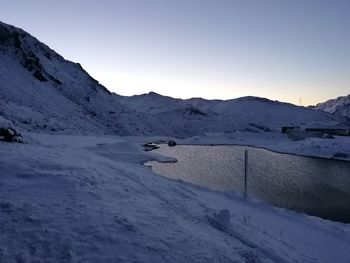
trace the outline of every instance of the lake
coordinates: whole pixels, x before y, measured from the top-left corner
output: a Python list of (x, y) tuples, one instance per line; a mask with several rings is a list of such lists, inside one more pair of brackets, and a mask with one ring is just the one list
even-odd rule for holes
[(350, 223), (350, 162), (292, 155), (277, 153), (264, 149), (242, 146), (215, 146), (181, 145), (170, 147), (166, 145), (159, 145), (160, 149), (153, 150), (160, 154), (176, 158), (179, 162), (171, 163), (148, 162), (156, 173), (169, 178), (178, 179), (215, 190), (224, 191), (244, 191), (244, 152), (248, 149), (248, 196), (265, 201), (275, 206), (282, 207), (312, 215), (341, 222)]

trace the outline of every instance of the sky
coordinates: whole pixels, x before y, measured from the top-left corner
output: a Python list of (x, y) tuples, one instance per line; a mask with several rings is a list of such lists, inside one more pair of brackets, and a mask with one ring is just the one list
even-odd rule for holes
[(154, 0), (59, 0), (0, 0), (0, 20), (24, 29), (69, 60), (80, 63), (89, 74), (110, 90), (121, 95), (132, 95), (146, 93), (153, 91), (161, 94), (179, 98), (201, 97), (209, 99), (230, 99), (245, 96), (256, 96), (298, 104), (309, 105), (350, 93), (350, 0), (344, 0)]

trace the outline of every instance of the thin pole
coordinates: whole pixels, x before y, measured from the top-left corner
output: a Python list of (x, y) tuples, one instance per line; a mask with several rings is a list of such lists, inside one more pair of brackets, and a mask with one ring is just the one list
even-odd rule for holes
[(245, 150), (245, 162), (244, 177), (244, 194), (246, 198), (247, 196), (247, 176), (248, 160), (248, 150)]

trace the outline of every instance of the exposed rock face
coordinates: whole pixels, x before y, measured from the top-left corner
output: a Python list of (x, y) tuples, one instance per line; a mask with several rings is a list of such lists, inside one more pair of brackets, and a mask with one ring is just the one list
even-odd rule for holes
[[(25, 33), (20, 34), (19, 32), (11, 30), (11, 27), (5, 27), (0, 25), (0, 45), (14, 52), (18, 58), (23, 67), (33, 74), (34, 77), (40, 81), (46, 81), (50, 80), (58, 85), (62, 85), (62, 82), (46, 72), (42, 65), (41, 66), (40, 60), (36, 54), (25, 45), (25, 41), (22, 45), (22, 39), (26, 37)], [(46, 53), (46, 57), (50, 58), (49, 53)]]
[[(0, 111), (17, 125), (23, 126), (27, 129), (33, 130), (40, 129), (51, 131), (79, 130), (84, 133), (89, 132), (109, 133), (113, 130), (120, 134), (125, 132), (123, 128), (116, 120), (121, 109), (117, 101), (111, 100), (112, 94), (82, 69), (80, 64), (68, 61), (47, 46), (19, 28), (0, 22)], [(117, 113), (113, 120), (107, 116), (111, 110)], [(91, 116), (89, 112), (97, 113)], [(109, 123), (113, 121), (113, 125)]]

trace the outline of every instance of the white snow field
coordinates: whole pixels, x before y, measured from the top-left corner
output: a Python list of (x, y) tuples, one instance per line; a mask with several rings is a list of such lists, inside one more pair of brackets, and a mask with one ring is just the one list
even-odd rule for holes
[(170, 161), (166, 158), (142, 150), (141, 144), (142, 138), (102, 136), (77, 136), (25, 133), (26, 144), (0, 142), (0, 262), (206, 262), (350, 262), (350, 226), (271, 207), (255, 200), (246, 199), (234, 193), (223, 193), (208, 190), (179, 181), (173, 181), (154, 174), (151, 169), (140, 164), (147, 160)]

